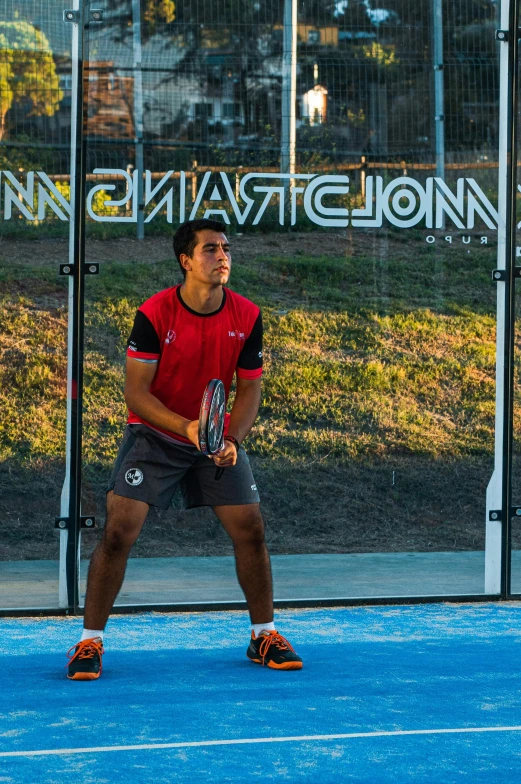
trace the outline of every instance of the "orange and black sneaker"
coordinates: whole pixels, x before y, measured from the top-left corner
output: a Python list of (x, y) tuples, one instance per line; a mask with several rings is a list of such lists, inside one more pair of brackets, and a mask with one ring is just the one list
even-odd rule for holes
[[(67, 678), (75, 680), (93, 680), (99, 678), (102, 670), (102, 665), (103, 643), (101, 637), (96, 637), (80, 641), (77, 645), (70, 648), (67, 654), (69, 661)], [(70, 651), (75, 651), (72, 655)]]
[(290, 643), (281, 635), (276, 631), (263, 631), (257, 638), (252, 630), (252, 637), (246, 653), (247, 657), (252, 661), (269, 667), (274, 669), (285, 670), (294, 670), (301, 669), (303, 665), (302, 660), (295, 652)]

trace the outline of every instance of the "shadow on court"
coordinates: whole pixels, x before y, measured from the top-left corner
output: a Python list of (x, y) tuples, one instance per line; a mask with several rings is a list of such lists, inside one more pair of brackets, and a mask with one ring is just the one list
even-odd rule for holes
[(521, 778), (520, 674), (521, 630), (518, 626), (519, 604), (440, 605), (288, 611), (277, 614), (278, 625), (305, 660), (301, 672), (275, 672), (250, 663), (245, 656), (249, 631), (247, 615), (241, 612), (173, 615), (148, 614), (115, 618), (108, 625), (103, 675), (96, 683), (67, 681), (64, 652), (77, 639), (80, 623), (77, 619), (1, 620), (3, 664), (0, 697), (0, 782), (21, 782), (246, 782), (252, 780), (296, 782), (444, 782), (518, 782)]

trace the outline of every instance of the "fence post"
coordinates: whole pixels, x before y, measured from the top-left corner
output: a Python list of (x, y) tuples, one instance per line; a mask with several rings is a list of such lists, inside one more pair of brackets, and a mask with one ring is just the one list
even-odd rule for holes
[[(280, 169), (282, 174), (294, 174), (296, 158), (296, 80), (297, 58), (297, 0), (285, 0), (284, 5), (283, 37), (282, 76), (282, 103), (281, 150)], [(290, 180), (285, 180), (284, 195), (285, 215), (290, 214)]]
[(433, 55), (434, 87), (435, 107), (434, 105), (435, 135), (436, 165), (436, 176), (444, 179), (445, 171), (445, 133), (444, 100), (443, 26), (442, 7), (442, 0), (433, 0)]
[(502, 598), (508, 598), (511, 592), (511, 533), (513, 422), (515, 299), (515, 287), (517, 172), (517, 121), (518, 99), (518, 44), (519, 8), (517, 0), (502, 0), (500, 14), (501, 31), (507, 36), (500, 39), (500, 108), (499, 115), (498, 230), (497, 270), (500, 277), (497, 281), (496, 370), (496, 397), (494, 470), (487, 488), (486, 500), (485, 593), (500, 593)]
[(143, 101), (142, 68), (141, 25), (141, 0), (132, 0), (133, 49), (133, 77), (134, 115), (135, 168), (138, 172), (137, 185), (137, 193), (133, 195), (137, 202), (137, 240), (144, 240), (144, 203), (143, 186), (144, 164), (143, 135)]
[(88, 39), (85, 31), (87, 10), (87, 4), (81, 0), (73, 0), (73, 10), (78, 15), (72, 23), (72, 88), (70, 181), (71, 217), (69, 228), (69, 261), (72, 271), (69, 281), (66, 449), (66, 472), (61, 499), (61, 515), (67, 518), (67, 528), (60, 533), (59, 604), (75, 614), (79, 612), (79, 569), (81, 521), (82, 445), (83, 371), (84, 320), (85, 228), (86, 145), (83, 131), (85, 102), (85, 61), (88, 56)]

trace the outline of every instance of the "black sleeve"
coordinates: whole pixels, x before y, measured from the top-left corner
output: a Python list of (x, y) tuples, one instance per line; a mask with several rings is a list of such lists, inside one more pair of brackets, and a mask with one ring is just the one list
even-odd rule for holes
[(132, 330), (128, 340), (128, 344), (129, 354), (139, 356), (142, 354), (160, 355), (160, 343), (159, 338), (154, 327), (148, 318), (142, 311), (138, 310), (136, 314)]
[(263, 362), (262, 356), (263, 330), (261, 311), (259, 313), (254, 325), (245, 343), (237, 362), (237, 367), (246, 370), (257, 370), (262, 368)]

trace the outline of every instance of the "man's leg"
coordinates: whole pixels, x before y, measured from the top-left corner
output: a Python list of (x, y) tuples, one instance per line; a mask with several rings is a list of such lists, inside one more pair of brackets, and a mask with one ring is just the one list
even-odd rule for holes
[(80, 642), (69, 651), (68, 678), (74, 680), (94, 680), (100, 676), (102, 668), (103, 640), (103, 631), (124, 578), (126, 565), (130, 549), (138, 537), (150, 507), (146, 503), (117, 495), (111, 490), (107, 494), (107, 518), (102, 537), (92, 556), (89, 569), (85, 604), (84, 629)]
[(238, 581), (244, 593), (247, 602), (252, 624), (260, 624), (273, 621), (273, 593), (270, 561), (264, 537), (264, 525), (258, 504), (215, 506), (214, 511), (233, 543)]
[(275, 630), (273, 623), (273, 593), (270, 561), (264, 538), (264, 525), (258, 504), (215, 506), (214, 511), (233, 542), (238, 580), (246, 599), (253, 628), (251, 640), (246, 655), (255, 663), (262, 664), (274, 669), (293, 670), (302, 668), (302, 661), (287, 640)]
[(103, 630), (123, 581), (129, 552), (140, 534), (150, 506), (143, 502), (116, 495), (110, 490), (107, 494), (107, 517), (103, 535), (92, 556), (89, 568), (85, 603), (84, 624), (85, 629)]

